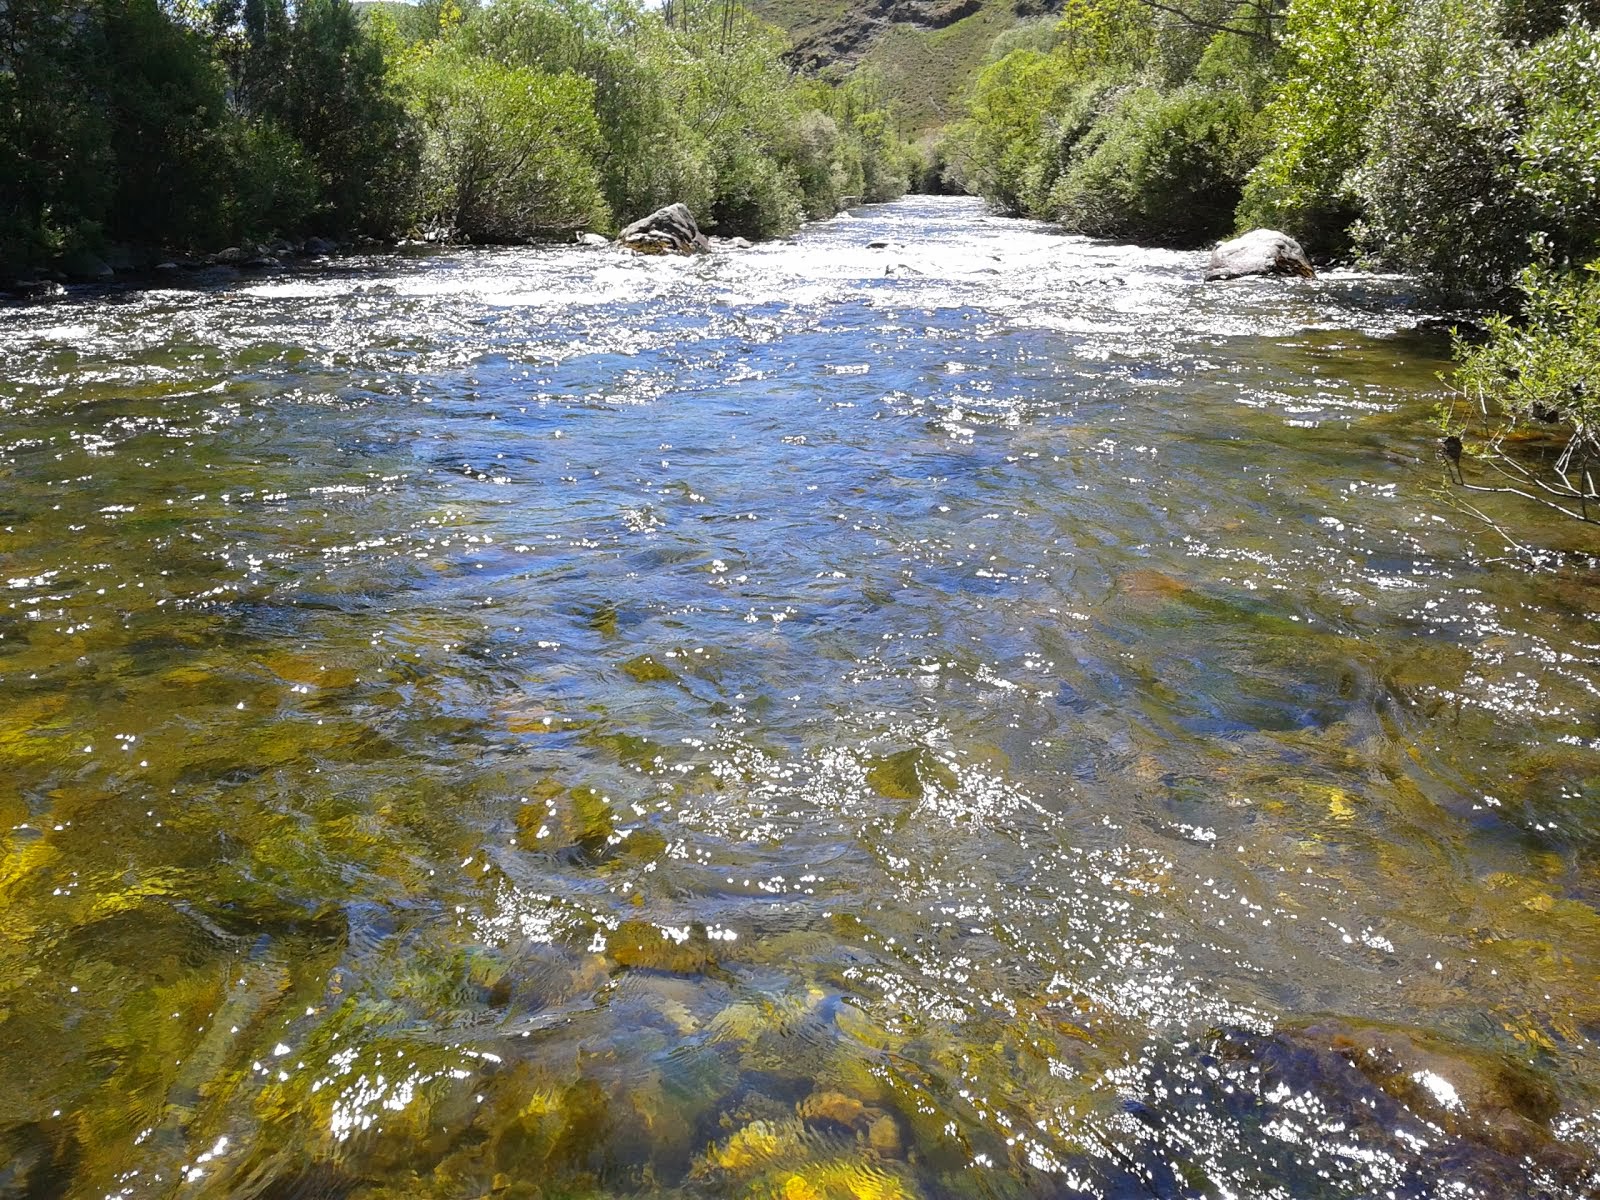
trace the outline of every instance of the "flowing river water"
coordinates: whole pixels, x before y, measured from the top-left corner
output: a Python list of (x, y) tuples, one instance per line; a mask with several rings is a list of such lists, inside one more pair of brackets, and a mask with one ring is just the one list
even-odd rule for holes
[(678, 261), (583, 248), (441, 252), (347, 260), (305, 273), (66, 299), (0, 313), (0, 1198), (609, 1196), (1270, 1198), (1581, 1197), (1600, 1187), (1600, 589), (1590, 526), (1447, 487), (1431, 418), (1448, 349), (1404, 280), (1360, 276), (1202, 284), (1204, 256), (1097, 244), (985, 214), (973, 201), (918, 198), (816, 224), (791, 243)]

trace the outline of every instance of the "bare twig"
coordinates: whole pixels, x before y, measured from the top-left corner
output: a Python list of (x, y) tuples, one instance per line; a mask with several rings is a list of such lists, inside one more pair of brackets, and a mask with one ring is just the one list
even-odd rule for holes
[[(1532, 548), (1519, 542), (1505, 531), (1503, 527), (1478, 508), (1446, 492), (1444, 494), (1452, 507), (1477, 519), (1506, 541), (1509, 546), (1528, 557), (1532, 566), (1538, 570), (1550, 571), (1554, 570), (1542, 561), (1545, 556)], [(1471, 489), (1475, 490), (1500, 490), (1498, 489)]]
[(1270, 30), (1273, 14), (1267, 11), (1259, 4), (1251, 4), (1262, 16), (1268, 27), (1267, 31), (1245, 28), (1200, 17), (1174, 5), (1170, 5), (1159, 0), (1137, 0), (1144, 6), (1176, 16), (1191, 27), (1248, 38), (1270, 46), (1275, 43)]
[(1494, 486), (1479, 485), (1462, 483), (1458, 485), (1469, 491), (1486, 493), (1513, 494), (1551, 508), (1577, 520), (1592, 523), (1596, 523), (1587, 515), (1586, 508), (1576, 511), (1556, 502), (1520, 488), (1508, 485)]

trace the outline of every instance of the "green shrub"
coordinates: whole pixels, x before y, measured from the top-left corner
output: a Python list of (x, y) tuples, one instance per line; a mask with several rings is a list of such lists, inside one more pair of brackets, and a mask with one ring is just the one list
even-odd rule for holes
[(1354, 176), (1354, 189), (1363, 209), (1355, 240), (1372, 262), (1419, 274), (1440, 291), (1492, 297), (1508, 291), (1527, 256), (1527, 238), (1533, 227), (1529, 203), (1517, 192), (1514, 160), (1519, 102), (1514, 83), (1516, 54), (1473, 0), (1417, 0), (1375, 68), (1381, 97), (1368, 122), (1366, 159)]
[(601, 5), (581, 0), (497, 0), (475, 12), (462, 31), (462, 44), (469, 53), (488, 57), (508, 66), (533, 68), (550, 75), (573, 74), (588, 80), (594, 88), (594, 108), (605, 146), (599, 161), (603, 192), (612, 211), (625, 222), (678, 200), (701, 212), (708, 206), (712, 185), (703, 145), (687, 118), (674, 77), (681, 49), (665, 30), (651, 27), (640, 10), (628, 4)]
[(852, 153), (853, 147), (847, 145), (834, 118), (818, 109), (801, 113), (789, 151), (802, 196), (806, 215), (812, 219), (835, 214), (848, 198), (862, 195), (863, 175), (859, 153)]
[(602, 141), (593, 109), (593, 88), (588, 82), (570, 74), (554, 75), (441, 53), (428, 58), (414, 73), (415, 105), (425, 132), (422, 198), (423, 218), (468, 241), (500, 243), (547, 239), (610, 223), (595, 164)]
[(226, 198), (220, 219), (226, 241), (294, 235), (308, 231), (313, 216), (321, 205), (321, 187), (317, 173), (298, 141), (271, 121), (232, 120), (223, 136), (229, 168)]
[(1578, 22), (1525, 52), (1514, 73), (1525, 112), (1517, 144), (1516, 186), (1534, 207), (1540, 232), (1546, 235), (1558, 257), (1581, 260), (1600, 249), (1600, 29)]
[(1140, 238), (1177, 246), (1200, 246), (1230, 231), (1244, 180), (1256, 156), (1255, 114), (1247, 99), (1234, 91), (1214, 91), (1192, 84), (1167, 94), (1149, 86), (1130, 90), (1096, 122), (1080, 144), (1080, 156), (1050, 195), (1050, 210), (1069, 229), (1092, 236)]
[(1015, 51), (984, 69), (977, 78), (965, 118), (948, 139), (949, 153), (956, 177), (967, 190), (983, 197), (995, 210), (1012, 216), (1033, 213), (1041, 209), (1049, 184), (1045, 176), (1059, 138), (1051, 136), (1052, 115), (1074, 73), (1064, 55), (1027, 49)]
[(1600, 355), (1600, 261), (1576, 271), (1561, 271), (1543, 261), (1523, 269), (1517, 285), (1523, 303), (1520, 317), (1495, 316), (1488, 321), (1489, 337), (1480, 344), (1457, 343), (1458, 370), (1457, 386), (1478, 409), (1494, 403), (1513, 417), (1563, 420), (1600, 453)]

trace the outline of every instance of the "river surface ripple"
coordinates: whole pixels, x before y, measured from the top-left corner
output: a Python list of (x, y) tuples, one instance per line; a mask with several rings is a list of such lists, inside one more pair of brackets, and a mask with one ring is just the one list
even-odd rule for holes
[(1430, 418), (1447, 349), (1404, 280), (1334, 272), (1317, 281), (1199, 282), (1204, 256), (1089, 243), (952, 200), (916, 198), (811, 226), (796, 241), (682, 262), (584, 248), (380, 255), (310, 272), (0, 310), (0, 1197), (451, 1197), (657, 1194), (813, 1197), (1580, 1197), (1600, 1188), (1600, 690), (1597, 574), (1588, 529), (1493, 497), (1470, 513), (1445, 485)]

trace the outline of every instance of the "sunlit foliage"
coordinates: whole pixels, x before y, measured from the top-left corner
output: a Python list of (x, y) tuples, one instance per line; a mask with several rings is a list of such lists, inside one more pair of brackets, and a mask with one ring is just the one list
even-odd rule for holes
[(900, 195), (915, 166), (866, 80), (838, 87), (797, 76), (782, 60), (788, 44), (734, 3), (663, 13), (630, 0), (444, 0), (358, 12), (345, 0), (18, 0), (0, 7), (0, 266), (15, 270), (61, 263), (88, 252), (196, 253), (277, 236), (400, 237), (414, 232), (484, 241), (525, 240), (614, 227), (679, 200), (720, 233), (770, 236), (851, 203)]
[(1002, 211), (1046, 217), (1080, 233), (1196, 245), (1231, 229), (1244, 178), (1260, 154), (1257, 111), (1269, 38), (1253, 20), (1254, 8), (1226, 4), (1198, 5), (1189, 19), (1176, 19), (1136, 0), (1075, 0), (1065, 8), (1052, 45), (1035, 38), (997, 58), (977, 79), (965, 119), (952, 132), (947, 150), (957, 179)]

